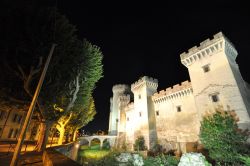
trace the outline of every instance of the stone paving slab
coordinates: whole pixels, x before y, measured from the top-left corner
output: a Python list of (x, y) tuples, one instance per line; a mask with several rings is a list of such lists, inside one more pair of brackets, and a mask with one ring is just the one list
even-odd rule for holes
[[(28, 165), (41, 166), (43, 165), (42, 160), (42, 153), (40, 152), (26, 152), (25, 154), (21, 154), (21, 155), (18, 162), (18, 166), (26, 165), (30, 166)], [(0, 155), (0, 165), (3, 166), (9, 166), (12, 159), (13, 153), (11, 152), (12, 153), (1, 152)]]

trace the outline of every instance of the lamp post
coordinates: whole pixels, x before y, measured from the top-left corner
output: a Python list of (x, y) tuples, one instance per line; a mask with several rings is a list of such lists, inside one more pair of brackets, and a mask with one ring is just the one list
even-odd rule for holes
[(22, 128), (20, 135), (19, 134), (17, 145), (14, 152), (11, 162), (10, 166), (16, 166), (18, 161), (19, 155), (21, 150), (25, 135), (31, 119), (35, 106), (35, 104), (39, 95), (40, 91), (41, 88), (46, 74), (49, 63), (55, 48), (56, 44), (52, 44), (52, 46), (51, 48), (47, 59), (43, 70), (40, 78), (34, 95), (28, 111)]

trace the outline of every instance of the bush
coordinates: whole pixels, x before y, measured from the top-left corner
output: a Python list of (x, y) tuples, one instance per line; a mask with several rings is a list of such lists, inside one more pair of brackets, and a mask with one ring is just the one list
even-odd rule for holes
[(144, 160), (144, 165), (147, 166), (177, 166), (179, 162), (180, 161), (173, 156), (161, 154), (162, 155), (160, 155), (156, 157), (149, 157)]
[(216, 161), (216, 163), (226, 163), (230, 164), (239, 163), (240, 161), (239, 154), (244, 153), (244, 144), (247, 140), (247, 136), (246, 132), (243, 132), (238, 128), (236, 115), (233, 111), (227, 112), (219, 110), (217, 110), (214, 114), (206, 116), (201, 123), (200, 134), (200, 139), (205, 148), (208, 149), (210, 158)]
[(103, 144), (102, 150), (103, 149), (109, 150), (110, 148), (111, 147), (109, 142), (108, 141), (104, 141)]
[(139, 136), (136, 140), (134, 145), (134, 149), (138, 151), (145, 150), (146, 150), (145, 141), (144, 137), (143, 136)]
[(250, 156), (240, 156), (241, 161), (243, 162), (245, 166), (250, 166)]
[(186, 153), (184, 154), (183, 154), (178, 165), (179, 166), (192, 166), (196, 165), (199, 166), (197, 165), (208, 166), (212, 166), (201, 153)]
[(166, 152), (164, 148), (163, 149), (162, 145), (159, 144), (155, 144), (149, 152), (148, 150), (148, 155), (151, 156), (157, 156), (161, 154), (165, 154)]
[(99, 160), (94, 162), (93, 165), (98, 166), (110, 165), (111, 166), (119, 166), (119, 164), (116, 159), (116, 158), (119, 154), (117, 152), (113, 152)]

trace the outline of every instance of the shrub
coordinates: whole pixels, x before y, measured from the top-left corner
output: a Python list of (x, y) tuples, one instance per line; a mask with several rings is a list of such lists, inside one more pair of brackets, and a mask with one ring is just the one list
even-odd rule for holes
[(164, 147), (163, 149), (162, 145), (158, 144), (155, 144), (152, 148), (152, 149), (148, 151), (148, 155), (151, 156), (155, 156), (159, 155), (163, 153), (164, 155), (166, 153)]
[(127, 145), (125, 141), (122, 143), (121, 149), (124, 151), (127, 151)]
[(117, 152), (113, 152), (99, 160), (94, 162), (93, 165), (98, 166), (110, 165), (111, 166), (118, 166), (119, 164), (116, 159), (116, 158), (119, 154)]
[(144, 160), (144, 165), (147, 166), (177, 166), (179, 162), (180, 161), (173, 156), (161, 154), (161, 155), (154, 157), (149, 157)]
[(196, 165), (199, 166), (197, 165), (208, 166), (212, 166), (201, 153), (185, 153), (187, 154), (183, 154), (178, 165), (179, 166), (192, 166)]
[(243, 162), (245, 166), (250, 166), (250, 156), (240, 156), (241, 161)]
[(138, 151), (142, 150), (146, 150), (145, 141), (144, 137), (143, 136), (139, 136), (136, 140), (134, 145), (134, 149)]
[(233, 111), (227, 112), (219, 110), (217, 110), (214, 114), (206, 116), (201, 123), (200, 134), (200, 139), (205, 148), (208, 149), (210, 158), (216, 161), (216, 163), (227, 163), (231, 164), (240, 162), (239, 155), (241, 153), (243, 153), (244, 148), (244, 144), (247, 140), (247, 136), (246, 132), (243, 132), (238, 128), (236, 115)]
[(109, 142), (108, 141), (104, 141), (103, 143), (103, 147), (102, 148), (107, 150), (111, 149), (109, 148), (111, 147)]

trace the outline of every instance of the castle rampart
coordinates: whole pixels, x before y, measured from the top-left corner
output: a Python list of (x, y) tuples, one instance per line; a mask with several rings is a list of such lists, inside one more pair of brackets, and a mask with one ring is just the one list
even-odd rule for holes
[(187, 81), (185, 81), (180, 84), (182, 85), (177, 84), (172, 87), (167, 88), (164, 92), (164, 90), (159, 91), (161, 92), (155, 93), (152, 97), (152, 101), (153, 99), (154, 103), (159, 103), (163, 102), (167, 100), (172, 100), (172, 99), (181, 97), (186, 96), (192, 94), (192, 87), (191, 82)]
[(184, 52), (180, 55), (181, 61), (183, 65), (188, 66), (197, 61), (205, 57), (210, 56), (218, 52), (223, 50), (225, 48), (226, 51), (230, 51), (231, 54), (234, 59), (235, 59), (238, 53), (237, 52), (233, 45), (222, 33), (223, 32), (218, 32), (220, 33), (215, 34), (213, 38), (214, 39), (206, 39), (205, 41), (201, 42), (199, 46), (195, 46), (189, 49), (187, 53), (185, 52)]
[(145, 76), (143, 77), (131, 85), (131, 90), (133, 91), (138, 88), (143, 87), (141, 86), (145, 85), (150, 88), (151, 87), (153, 89), (157, 89), (158, 85), (158, 80), (156, 79), (150, 78), (152, 77)]

